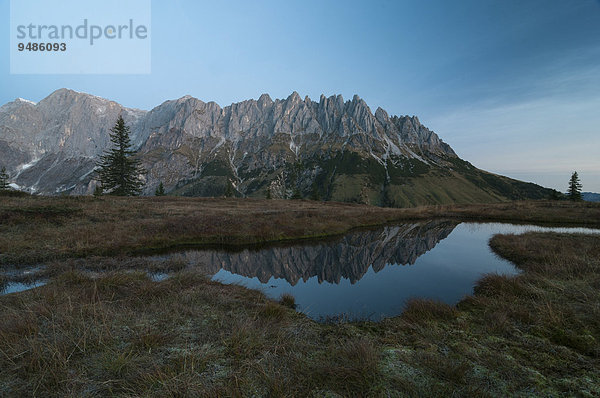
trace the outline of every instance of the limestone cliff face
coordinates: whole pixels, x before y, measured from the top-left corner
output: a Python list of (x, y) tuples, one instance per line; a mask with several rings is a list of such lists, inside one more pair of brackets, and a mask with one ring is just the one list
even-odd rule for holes
[[(381, 205), (404, 205), (407, 198), (415, 204), (461, 201), (453, 190), (469, 191), (462, 188), (451, 188), (449, 194), (427, 195), (410, 189), (419, 178), (443, 177), (456, 178), (459, 172), (470, 165), (457, 157), (453, 150), (414, 116), (390, 117), (381, 107), (373, 114), (365, 102), (357, 96), (346, 102), (341, 96), (321, 97), (318, 102), (307, 98), (303, 99), (295, 92), (285, 99), (272, 100), (267, 94), (222, 108), (214, 102), (207, 102), (188, 96), (166, 102), (149, 111), (126, 108), (113, 101), (61, 88), (36, 104), (19, 99), (0, 107), (0, 161), (8, 170), (13, 184), (30, 191), (45, 194), (90, 194), (96, 185), (94, 167), (99, 155), (109, 147), (109, 131), (120, 113), (131, 129), (132, 139), (145, 168), (145, 194), (151, 194), (161, 181), (170, 193), (194, 196), (218, 196), (230, 191), (239, 196), (265, 196), (268, 192), (273, 197), (317, 197), (327, 200), (353, 201)], [(471, 201), (500, 200), (504, 195), (482, 185)], [(460, 182), (477, 186), (477, 182)]]
[(114, 102), (86, 94), (63, 89), (56, 91), (37, 104), (19, 99), (0, 107), (0, 162), (6, 166), (14, 183), (30, 191), (51, 194), (74, 190), (81, 192), (87, 184), (96, 159), (109, 146), (109, 132), (120, 112), (128, 124), (135, 124), (146, 112), (125, 108)]
[[(345, 153), (372, 161), (384, 170), (390, 164), (400, 164), (408, 159), (435, 164), (441, 156), (457, 157), (451, 148), (413, 117), (390, 118), (381, 110), (374, 116), (365, 102), (356, 96), (350, 101), (344, 102), (341, 96), (322, 97), (318, 103), (306, 98), (302, 100), (296, 92), (284, 100), (273, 100), (265, 93), (257, 100), (249, 100), (223, 108), (212, 102), (206, 103), (191, 97), (166, 102), (149, 112), (135, 128), (145, 140), (140, 151), (146, 155), (150, 186), (156, 184), (158, 180), (164, 181), (170, 189), (180, 189), (181, 194), (207, 194), (211, 184), (205, 177), (220, 177), (223, 186), (230, 182), (240, 195), (251, 195), (255, 192), (270, 189), (273, 196), (287, 197), (296, 189), (305, 195), (310, 194), (318, 174), (327, 175)], [(221, 193), (216, 189), (212, 193), (216, 195)]]

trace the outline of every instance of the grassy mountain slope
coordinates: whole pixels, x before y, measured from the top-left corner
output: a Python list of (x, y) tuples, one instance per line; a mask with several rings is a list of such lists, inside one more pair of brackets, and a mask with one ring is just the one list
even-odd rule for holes
[(439, 157), (436, 163), (401, 157), (386, 160), (385, 166), (372, 157), (366, 157), (354, 152), (339, 152), (327, 158), (310, 158), (275, 169), (247, 172), (243, 169), (234, 171), (224, 160), (216, 159), (205, 166), (196, 178), (181, 182), (171, 193), (175, 195), (186, 196), (243, 196), (240, 191), (246, 192), (246, 196), (261, 198), (267, 197), (269, 191), (272, 196), (285, 198), (296, 197), (394, 207), (403, 207), (438, 204), (492, 203), (510, 200), (549, 199), (555, 194), (554, 190), (483, 171), (457, 157)]

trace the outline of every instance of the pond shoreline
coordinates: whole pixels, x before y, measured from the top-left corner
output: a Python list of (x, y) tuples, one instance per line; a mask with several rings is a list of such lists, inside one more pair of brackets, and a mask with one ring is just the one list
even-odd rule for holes
[(478, 281), (475, 293), (453, 307), (433, 300), (412, 300), (403, 314), (380, 322), (317, 323), (291, 309), (269, 300), (262, 293), (234, 285), (223, 285), (186, 270), (158, 283), (139, 273), (110, 273), (93, 280), (75, 271), (65, 271), (40, 288), (0, 298), (0, 343), (2, 347), (0, 384), (7, 395), (30, 395), (32, 391), (48, 396), (79, 395), (85, 390), (101, 395), (124, 393), (142, 395), (189, 394), (221, 396), (267, 395), (282, 391), (291, 396), (322, 395), (326, 394), (374, 396), (389, 394), (430, 396), (435, 395), (599, 395), (600, 384), (595, 376), (600, 372), (600, 328), (594, 310), (600, 302), (600, 293), (595, 285), (600, 267), (600, 236), (547, 233), (528, 233), (518, 236), (498, 235), (491, 241), (495, 251), (519, 266), (522, 271), (517, 277), (489, 276)]
[(22, 198), (0, 197), (0, 264), (33, 264), (44, 261), (93, 256), (111, 256), (151, 254), (187, 248), (227, 248), (234, 250), (251, 246), (258, 247), (275, 244), (293, 244), (302, 241), (333, 239), (355, 230), (374, 228), (391, 224), (429, 219), (483, 222), (502, 222), (565, 226), (600, 227), (600, 204), (594, 203), (534, 201), (475, 205), (451, 205), (398, 209), (329, 202), (282, 200), (187, 198), (163, 197), (124, 198), (112, 197), (26, 197)]
[[(467, 222), (458, 223), (454, 220), (420, 220), (402, 224), (390, 223), (379, 227), (355, 228), (351, 232), (324, 240), (306, 240), (293, 243), (238, 247), (234, 250), (222, 246), (215, 248), (195, 247), (148, 256), (96, 257), (51, 262), (49, 267), (39, 264), (33, 267), (13, 268), (8, 275), (4, 274), (1, 295), (37, 287), (63, 272), (80, 271), (93, 278), (99, 278), (105, 273), (122, 271), (147, 273), (156, 282), (155, 275), (168, 276), (186, 269), (200, 272), (216, 281), (226, 284), (234, 283), (264, 292), (267, 297), (276, 300), (286, 294), (295, 298), (296, 308), (313, 319), (378, 320), (401, 313), (403, 305), (409, 298), (436, 299), (454, 306), (463, 295), (472, 294), (472, 288), (482, 275), (489, 273), (514, 274), (513, 267), (490, 252), (488, 245), (489, 239), (498, 234), (515, 233), (521, 234), (531, 231), (544, 232), (599, 234), (600, 229), (561, 227), (557, 229), (526, 224)], [(396, 303), (392, 309), (387, 302)], [(322, 303), (330, 309), (325, 310)]]

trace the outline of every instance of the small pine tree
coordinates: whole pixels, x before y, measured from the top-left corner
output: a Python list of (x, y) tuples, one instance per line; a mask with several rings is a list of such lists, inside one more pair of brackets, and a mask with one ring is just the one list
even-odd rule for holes
[(272, 199), (271, 189), (270, 185), (269, 187), (267, 187), (266, 195), (266, 199), (270, 200), (271, 199)]
[(95, 187), (93, 194), (94, 197), (99, 197), (103, 195), (103, 189), (101, 185), (99, 184), (98, 183)]
[(233, 189), (230, 183), (228, 182), (225, 192), (225, 197), (227, 197), (228, 198), (234, 196)]
[(293, 193), (291, 199), (302, 199), (302, 196), (300, 190), (297, 188), (296, 188)]
[(312, 190), (311, 194), (310, 199), (314, 201), (319, 201), (320, 199), (320, 197), (316, 184), (313, 184)]
[(4, 166), (0, 170), (0, 190), (4, 191), (10, 189), (9, 182), (8, 184), (9, 176)]
[(570, 179), (567, 194), (570, 200), (574, 201), (578, 201), (582, 200), (581, 189), (582, 191), (582, 185), (579, 179), (578, 174), (575, 170), (572, 175)]
[(162, 182), (162, 180), (159, 184), (159, 185), (155, 191), (155, 196), (164, 196), (165, 194), (164, 186)]
[(140, 195), (143, 183), (138, 176), (146, 171), (141, 166), (139, 161), (133, 158), (135, 151), (130, 150), (132, 145), (129, 137), (130, 129), (125, 123), (121, 115), (119, 115), (116, 124), (111, 130), (110, 139), (114, 146), (105, 154), (100, 157), (100, 161), (97, 165), (99, 169), (98, 173), (103, 189), (110, 194), (120, 196), (131, 196)]

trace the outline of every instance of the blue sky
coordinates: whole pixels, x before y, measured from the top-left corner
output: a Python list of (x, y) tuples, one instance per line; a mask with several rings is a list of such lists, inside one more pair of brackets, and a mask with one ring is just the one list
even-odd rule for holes
[[(554, 0), (288, 1), (152, 1), (152, 73), (144, 75), (10, 75), (8, 56), (0, 65), (0, 104), (20, 97), (38, 101), (56, 89), (66, 87), (111, 99), (130, 107), (149, 109), (166, 100), (189, 94), (206, 101), (213, 100), (223, 106), (268, 92), (272, 97), (285, 98), (294, 90), (313, 98), (340, 93), (348, 100), (355, 93), (365, 99), (373, 111), (380, 106), (392, 114), (413, 114), (447, 141), (461, 157), (484, 169), (564, 190), (572, 170), (578, 170), (586, 191), (600, 191), (600, 0)], [(0, 11), (6, 18), (0, 30), (0, 52), (9, 54), (9, 0), (0, 0)], [(54, 8), (59, 0), (43, 3)]]

